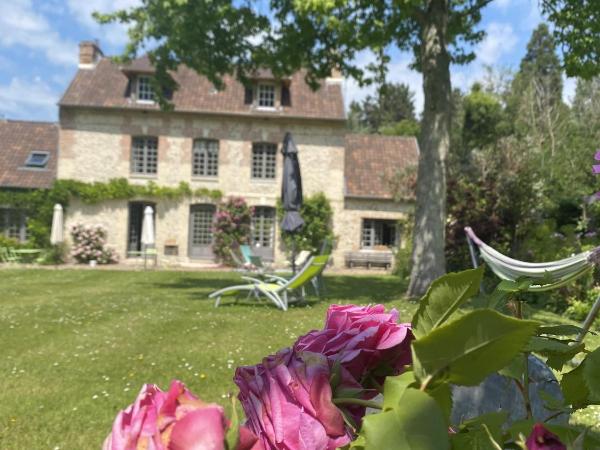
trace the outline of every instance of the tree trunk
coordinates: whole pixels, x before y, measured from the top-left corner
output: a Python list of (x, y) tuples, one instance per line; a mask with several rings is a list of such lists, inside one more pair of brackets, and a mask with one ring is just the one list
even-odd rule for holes
[(413, 296), (421, 296), (433, 281), (445, 273), (446, 173), (446, 159), (449, 147), (450, 137), (451, 100), (450, 59), (447, 49), (446, 37), (448, 16), (448, 0), (431, 0), (421, 22), (421, 68), (423, 76), (424, 104), (420, 141), (420, 150), (416, 198), (415, 224), (413, 234), (412, 267), (408, 295)]

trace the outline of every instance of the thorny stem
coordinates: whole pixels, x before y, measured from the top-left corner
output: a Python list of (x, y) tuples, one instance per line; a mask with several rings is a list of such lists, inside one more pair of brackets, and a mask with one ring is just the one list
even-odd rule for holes
[(331, 401), (336, 405), (357, 405), (382, 410), (382, 405), (375, 401), (361, 399), (353, 398), (336, 398)]
[[(523, 387), (522, 391), (527, 415), (527, 419), (531, 419), (533, 417), (530, 397), (529, 394), (529, 366), (528, 364), (529, 352), (524, 352), (524, 366), (523, 383)], [(516, 299), (516, 318), (523, 319), (522, 310), (522, 302)]]

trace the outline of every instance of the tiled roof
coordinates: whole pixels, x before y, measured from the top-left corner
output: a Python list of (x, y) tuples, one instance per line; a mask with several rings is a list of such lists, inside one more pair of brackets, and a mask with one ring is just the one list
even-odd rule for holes
[[(174, 92), (172, 100), (175, 111), (189, 112), (231, 114), (276, 117), (295, 117), (321, 119), (345, 120), (345, 116), (341, 84), (323, 82), (319, 91), (313, 92), (305, 82), (303, 72), (298, 72), (288, 79), (291, 97), (291, 106), (280, 108), (274, 111), (259, 110), (245, 103), (244, 86), (233, 78), (228, 76), (224, 78), (226, 89), (217, 92), (211, 82), (185, 66), (181, 66), (174, 75), (174, 79), (179, 85), (179, 89)], [(147, 73), (152, 68), (147, 58), (140, 58), (121, 68), (110, 59), (103, 57), (93, 69), (80, 69), (75, 76), (60, 102), (60, 106), (77, 106), (159, 110), (156, 104), (139, 104), (127, 97), (128, 82), (127, 72)]]
[[(0, 187), (23, 188), (47, 188), (51, 186), (56, 176), (56, 170), (59, 124), (51, 123), (4, 120), (0, 120)], [(49, 161), (44, 169), (25, 168), (25, 163), (29, 155), (33, 151), (49, 152)]]
[(385, 199), (393, 199), (391, 181), (395, 175), (405, 169), (418, 164), (419, 149), (416, 139), (412, 137), (388, 136), (360, 134), (350, 134), (346, 136), (345, 159), (345, 178), (346, 182), (345, 191), (346, 197)]

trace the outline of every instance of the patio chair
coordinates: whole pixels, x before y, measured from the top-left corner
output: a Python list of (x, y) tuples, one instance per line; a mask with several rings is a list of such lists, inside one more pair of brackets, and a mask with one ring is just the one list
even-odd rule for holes
[[(311, 255), (311, 251), (303, 250), (299, 252), (294, 261), (294, 266), (295, 264), (296, 269), (300, 269), (309, 259)], [(287, 266), (291, 266), (291, 262), (290, 261), (286, 261)]]
[(264, 272), (272, 269), (271, 268), (270, 265), (265, 263), (260, 256), (255, 255), (252, 251), (251, 247), (249, 245), (243, 244), (239, 246), (240, 252), (244, 259), (245, 263), (256, 268), (258, 272)]
[(19, 263), (21, 260), (19, 256), (15, 253), (13, 248), (2, 247), (1, 249), (0, 247), (0, 260), (1, 260), (6, 263)]
[(216, 298), (215, 307), (219, 306), (222, 297), (227, 296), (236, 296), (241, 293), (247, 292), (249, 297), (253, 295), (256, 299), (260, 299), (262, 295), (274, 303), (280, 309), (286, 311), (291, 300), (289, 295), (300, 290), (300, 295), (299, 299), (304, 299), (305, 293), (305, 286), (321, 273), (325, 269), (330, 255), (322, 255), (320, 256), (312, 257), (300, 271), (295, 276), (288, 280), (280, 277), (270, 276), (265, 281), (250, 277), (241, 277), (251, 283), (243, 285), (232, 286), (221, 289), (210, 294), (209, 298)]

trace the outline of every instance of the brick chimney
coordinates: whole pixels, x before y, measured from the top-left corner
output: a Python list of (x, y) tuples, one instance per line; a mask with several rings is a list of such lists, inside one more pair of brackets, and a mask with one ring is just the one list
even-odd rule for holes
[(93, 69), (99, 60), (103, 55), (101, 50), (97, 41), (82, 41), (79, 45), (79, 69)]
[(343, 81), (343, 76), (341, 72), (338, 68), (333, 68), (331, 71), (330, 76), (326, 79), (326, 83), (329, 84), (341, 84)]

